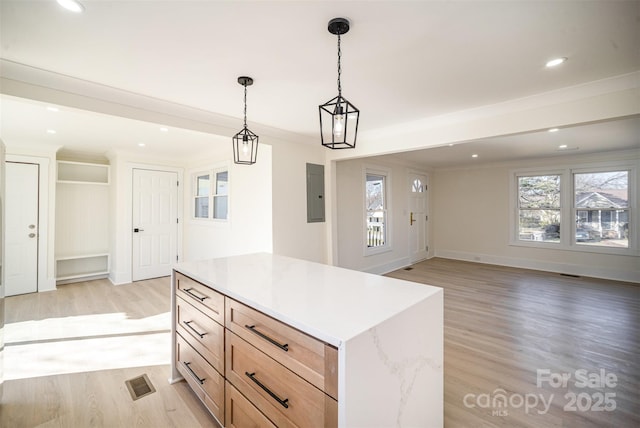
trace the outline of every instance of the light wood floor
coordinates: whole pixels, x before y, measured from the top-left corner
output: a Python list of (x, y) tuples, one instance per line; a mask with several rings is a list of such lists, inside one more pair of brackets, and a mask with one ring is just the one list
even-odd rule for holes
[[(444, 321), (445, 427), (640, 427), (640, 285), (588, 278), (574, 278), (556, 274), (440, 259), (433, 259), (414, 265), (412, 270), (400, 270), (387, 275), (444, 288)], [(617, 376), (617, 385), (612, 388), (578, 388), (583, 382), (576, 383), (575, 372), (582, 369), (599, 377), (602, 369)], [(550, 373), (571, 373), (566, 387), (553, 388), (545, 381), (540, 389), (536, 383), (538, 369), (549, 369)], [(591, 411), (592, 407), (603, 393), (614, 393), (615, 411)], [(483, 400), (499, 395), (501, 388), (512, 405), (494, 408)], [(542, 402), (534, 409), (534, 396), (541, 397), (551, 404), (547, 413)], [(564, 394), (573, 392), (581, 401), (574, 406)], [(530, 400), (532, 406), (527, 413), (519, 397)]]
[[(170, 386), (170, 283), (168, 277), (114, 287), (107, 280), (61, 285), (56, 292), (37, 293), (5, 298), (5, 313), (4, 389), (0, 410), (0, 427), (24, 428), (37, 427), (204, 427), (215, 426), (207, 412), (184, 381)], [(146, 373), (157, 392), (133, 401), (124, 382)]]
[[(640, 427), (640, 286), (631, 284), (438, 259), (415, 264), (412, 269), (393, 272), (390, 276), (444, 287), (445, 298), (445, 427)], [(0, 407), (0, 427), (205, 427), (214, 425), (206, 411), (183, 382), (169, 386), (169, 279), (163, 278), (115, 287), (105, 280), (59, 286), (58, 291), (5, 298), (5, 380), (3, 401)], [(566, 388), (536, 387), (536, 369), (549, 369), (551, 373), (572, 373), (582, 368), (589, 373), (613, 373), (619, 378), (615, 388), (576, 388), (573, 375)], [(566, 393), (571, 390), (577, 393), (615, 393), (616, 408), (613, 412), (564, 411)], [(553, 393), (552, 404), (547, 414), (537, 414), (545, 408), (541, 403), (527, 414), (522, 406), (502, 406), (504, 416), (492, 415), (493, 408), (484, 406), (482, 393), (492, 398), (499, 387), (517, 405), (518, 394), (524, 398), (543, 395), (547, 403)], [(131, 398), (123, 382), (144, 373), (148, 375), (157, 392), (135, 401)], [(164, 363), (147, 364), (157, 354), (166, 359)], [(34, 376), (23, 366), (41, 366)], [(60, 347), (74, 349), (71, 354), (60, 353)], [(53, 373), (45, 373), (48, 367), (54, 367)]]

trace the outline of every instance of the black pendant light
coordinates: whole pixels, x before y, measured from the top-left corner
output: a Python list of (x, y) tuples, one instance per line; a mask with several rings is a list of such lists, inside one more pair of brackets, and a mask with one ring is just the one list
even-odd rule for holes
[(238, 78), (238, 83), (244, 86), (244, 128), (233, 137), (233, 144), (234, 162), (237, 164), (253, 165), (256, 161), (259, 137), (247, 128), (247, 86), (253, 85), (253, 79), (250, 77), (242, 76)]
[(348, 20), (344, 18), (334, 18), (328, 22), (328, 30), (330, 33), (338, 36), (338, 96), (319, 106), (320, 123), (321, 133), (321, 141), (323, 146), (333, 149), (340, 149), (355, 148), (359, 118), (359, 110), (345, 98), (342, 96), (341, 79), (341, 36), (349, 31), (350, 26)]

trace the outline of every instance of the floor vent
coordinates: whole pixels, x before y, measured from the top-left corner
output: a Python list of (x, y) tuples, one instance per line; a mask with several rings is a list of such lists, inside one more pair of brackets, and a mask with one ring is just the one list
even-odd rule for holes
[(151, 382), (146, 374), (141, 375), (141, 376), (125, 381), (125, 383), (133, 400), (137, 400), (147, 395), (154, 393), (155, 389)]
[(405, 271), (409, 271), (413, 270), (413, 267), (408, 267), (404, 268)]
[(575, 275), (571, 274), (562, 273), (559, 275), (564, 276), (575, 278), (580, 278), (580, 276), (579, 275)]

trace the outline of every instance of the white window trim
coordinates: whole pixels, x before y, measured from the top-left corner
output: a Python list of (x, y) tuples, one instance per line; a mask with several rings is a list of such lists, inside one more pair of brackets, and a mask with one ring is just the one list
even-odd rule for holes
[[(231, 170), (229, 162), (212, 165), (208, 168), (204, 168), (196, 170), (191, 173), (191, 187), (190, 192), (191, 216), (191, 221), (195, 223), (210, 224), (214, 223), (227, 224), (230, 222), (231, 212)], [(228, 175), (227, 206), (227, 219), (213, 218), (214, 206), (213, 206), (216, 187), (216, 173), (226, 171)], [(209, 210), (207, 218), (195, 216), (195, 203), (197, 187), (197, 178), (203, 175), (209, 175), (211, 184), (209, 190)]]
[[(213, 183), (210, 194), (211, 208), (210, 212), (212, 221), (225, 223), (228, 222), (230, 215), (230, 204), (229, 206), (230, 198), (230, 172), (228, 166), (214, 168), (212, 174), (213, 179)], [(227, 213), (226, 218), (215, 218), (213, 217), (215, 210), (215, 197), (226, 196), (227, 200)], [(227, 172), (227, 195), (219, 195), (216, 193), (217, 189), (217, 173), (222, 172)]]
[[(362, 187), (362, 219), (363, 223), (362, 230), (362, 236), (363, 254), (365, 257), (392, 251), (392, 229), (391, 225), (392, 215), (392, 173), (391, 169), (375, 165), (364, 165), (362, 171), (362, 177), (361, 181)], [(376, 175), (380, 175), (385, 177), (384, 181), (385, 185), (384, 194), (385, 209), (386, 213), (385, 222), (386, 239), (384, 245), (376, 247), (367, 247), (367, 228), (366, 219), (367, 215), (366, 198), (366, 179), (368, 174)]]
[[(597, 163), (565, 165), (559, 168), (547, 169), (530, 168), (511, 170), (509, 188), (509, 245), (514, 246), (592, 253), (635, 256), (640, 256), (640, 218), (639, 214), (640, 188), (637, 181), (637, 172), (640, 167), (640, 161), (614, 161)], [(616, 170), (629, 170), (629, 244), (628, 248), (615, 248), (603, 246), (595, 246), (581, 245), (575, 242), (573, 231), (575, 228), (573, 192), (573, 174), (578, 173), (615, 171)], [(525, 176), (550, 175), (557, 175), (561, 175), (561, 216), (560, 243), (548, 242), (525, 241), (519, 239), (518, 210), (518, 177)]]

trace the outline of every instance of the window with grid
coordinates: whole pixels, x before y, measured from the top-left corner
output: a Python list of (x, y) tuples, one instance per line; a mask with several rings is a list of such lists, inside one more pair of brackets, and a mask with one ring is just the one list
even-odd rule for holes
[(577, 245), (594, 246), (601, 246), (625, 248), (629, 248), (629, 171), (591, 172), (574, 173), (574, 212), (576, 221), (575, 226), (575, 241)]
[(194, 207), (193, 216), (197, 219), (204, 219), (227, 220), (228, 216), (229, 184), (229, 174), (227, 168), (220, 168), (210, 171), (194, 174), (193, 195)]
[(533, 176), (518, 176), (518, 240), (524, 240), (550, 242), (560, 242), (561, 206), (561, 182), (560, 175), (537, 175)]
[(366, 221), (366, 248), (380, 248), (387, 245), (387, 205), (386, 184), (387, 178), (385, 174), (371, 173), (366, 173), (365, 189)]
[(515, 216), (514, 235), (511, 241), (512, 245), (541, 246), (553, 246), (560, 249), (619, 254), (638, 254), (638, 231), (635, 225), (638, 220), (636, 211), (637, 203), (633, 197), (636, 193), (636, 178), (637, 163), (620, 162), (592, 164), (587, 167), (562, 168), (552, 173), (515, 172)]

